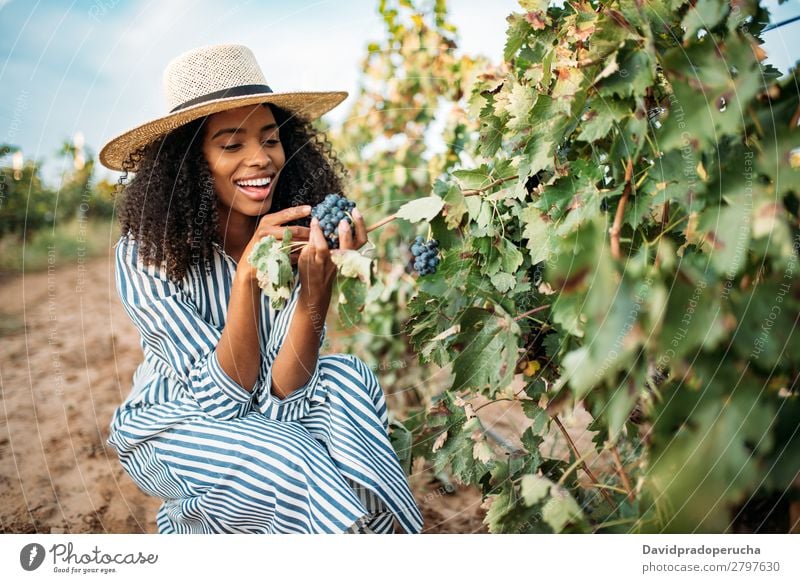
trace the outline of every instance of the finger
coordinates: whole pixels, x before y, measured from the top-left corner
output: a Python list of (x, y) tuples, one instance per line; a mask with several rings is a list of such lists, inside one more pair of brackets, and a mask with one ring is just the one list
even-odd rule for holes
[(352, 215), (354, 220), (355, 236), (354, 248), (357, 249), (361, 248), (367, 242), (368, 238), (367, 229), (363, 217), (357, 208), (353, 208)]
[(353, 249), (353, 233), (350, 227), (349, 223), (346, 219), (342, 219), (338, 226), (339, 233), (340, 249)]
[(268, 213), (261, 218), (258, 225), (281, 225), (285, 223), (305, 217), (310, 215), (312, 208), (310, 205), (302, 205), (304, 206), (293, 207), (272, 213)]
[(292, 226), (264, 225), (259, 227), (259, 237), (262, 238), (270, 235), (279, 240), (282, 240), (284, 235), (284, 231), (288, 229), (292, 236), (292, 241), (308, 241), (310, 231), (307, 227)]
[(286, 228), (291, 232), (293, 241), (307, 241), (310, 233), (310, 229), (306, 227), (296, 226), (270, 226), (269, 230), (280, 234), (281, 239)]
[(300, 254), (301, 258), (313, 259), (316, 253), (316, 249), (314, 243), (314, 234), (315, 228), (321, 232), (321, 228), (319, 226), (318, 220), (314, 218), (311, 221), (311, 227), (309, 230), (309, 237), (308, 242), (300, 250)]
[(326, 261), (329, 255), (328, 244), (317, 219), (312, 219), (310, 237), (309, 241), (310, 245), (314, 247), (315, 251), (315, 255), (318, 263)]

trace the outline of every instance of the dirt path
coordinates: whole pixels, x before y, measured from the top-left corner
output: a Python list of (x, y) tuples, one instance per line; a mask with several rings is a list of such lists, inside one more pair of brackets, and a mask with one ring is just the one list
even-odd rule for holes
[[(123, 471), (113, 450), (105, 446), (110, 418), (115, 407), (127, 396), (133, 371), (142, 358), (137, 332), (119, 303), (114, 285), (112, 256), (91, 260), (82, 265), (74, 262), (54, 262), (49, 271), (6, 278), (0, 282), (0, 524), (0, 533), (155, 533), (154, 517), (160, 502), (140, 492)], [(485, 532), (480, 496), (476, 489), (459, 487), (452, 493), (430, 479), (430, 473), (421, 470), (412, 477), (412, 487), (425, 517), (426, 532)]]

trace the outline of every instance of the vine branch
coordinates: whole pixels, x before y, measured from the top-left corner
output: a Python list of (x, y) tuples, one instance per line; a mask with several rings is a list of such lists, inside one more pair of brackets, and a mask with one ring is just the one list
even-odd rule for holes
[(518, 179), (519, 177), (518, 175), (514, 175), (509, 177), (497, 179), (488, 185), (484, 187), (477, 189), (471, 189), (462, 191), (463, 196), (472, 196), (481, 194), (499, 185), (511, 180)]
[(631, 484), (620, 458), (620, 456), (616, 444), (610, 448), (610, 449), (616, 468), (622, 482), (629, 501), (634, 502), (635, 498)]
[[(581, 460), (581, 466), (586, 474), (587, 474), (594, 485), (600, 482), (598, 480), (588, 467), (587, 463), (582, 458), (574, 443), (557, 415), (553, 415), (552, 418), (565, 438), (570, 448), (577, 459)], [(615, 503), (608, 493), (603, 489), (598, 489), (612, 509), (616, 507)]]
[(621, 258), (620, 247), (620, 235), (625, 207), (632, 188), (631, 180), (633, 171), (632, 159), (628, 158), (625, 171), (625, 185), (622, 196), (618, 205), (613, 225), (610, 230), (611, 240), (611, 248), (612, 256), (617, 260)]
[(551, 304), (545, 304), (547, 305), (540, 306), (536, 308), (529, 310), (515, 317), (513, 321), (518, 321), (537, 312), (542, 311), (551, 307)]

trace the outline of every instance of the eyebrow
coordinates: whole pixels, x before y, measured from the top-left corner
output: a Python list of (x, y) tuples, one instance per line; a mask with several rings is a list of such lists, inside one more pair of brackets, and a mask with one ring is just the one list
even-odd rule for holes
[[(213, 135), (211, 139), (215, 139), (220, 136), (227, 133), (233, 134), (242, 133), (246, 133), (246, 130), (243, 128), (225, 128), (219, 130)], [(262, 127), (259, 132), (263, 132), (270, 129), (277, 128), (277, 123), (272, 123)]]

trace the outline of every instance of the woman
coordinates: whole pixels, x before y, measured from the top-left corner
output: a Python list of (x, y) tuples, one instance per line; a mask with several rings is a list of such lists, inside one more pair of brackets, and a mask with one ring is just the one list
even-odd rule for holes
[[(140, 332), (145, 359), (134, 374), (132, 392), (114, 413), (108, 443), (116, 449), (123, 467), (142, 490), (164, 500), (156, 518), (159, 533), (221, 532), (282, 533), (393, 532), (395, 520), (405, 532), (419, 533), (423, 521), (387, 435), (388, 417), (383, 393), (374, 374), (359, 358), (344, 354), (320, 356), (335, 270), (325, 238), (316, 218), (307, 223), (311, 207), (328, 193), (341, 191), (340, 165), (330, 151), (330, 144), (307, 124), (344, 100), (346, 93), (273, 93), (249, 49), (238, 45), (216, 45), (187, 52), (168, 64), (164, 77), (169, 114), (115, 138), (100, 151), (100, 162), (113, 169), (136, 173), (124, 189), (119, 212), (123, 235), (116, 246), (116, 282), (123, 306)], [(285, 308), (276, 312), (260, 289), (247, 255), (264, 235), (281, 237), (285, 228), (306, 245), (291, 256), (298, 282)], [(358, 249), (368, 241), (363, 218), (354, 210), (354, 230), (344, 220), (339, 227), (340, 249)]]

